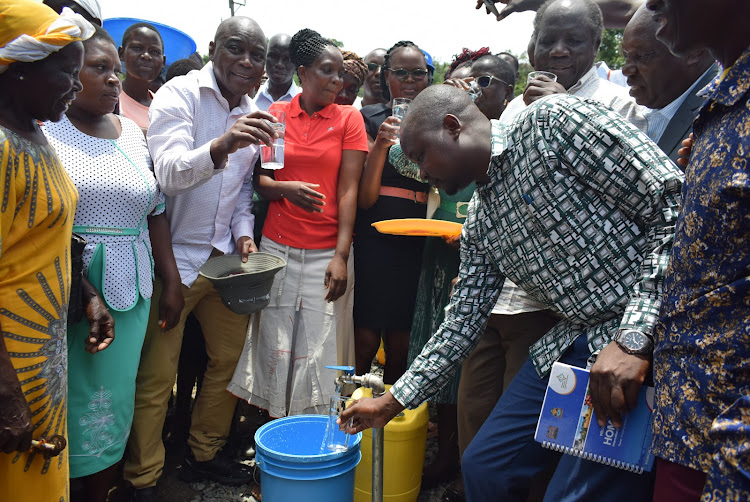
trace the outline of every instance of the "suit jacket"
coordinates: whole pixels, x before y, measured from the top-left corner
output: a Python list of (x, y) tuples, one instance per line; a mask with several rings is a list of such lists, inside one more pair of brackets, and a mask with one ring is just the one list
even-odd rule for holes
[(675, 162), (678, 156), (677, 153), (681, 147), (682, 141), (688, 137), (692, 131), (693, 122), (697, 116), (699, 111), (705, 102), (704, 98), (698, 96), (698, 92), (711, 82), (718, 75), (718, 65), (715, 63), (700, 79), (693, 92), (685, 100), (668, 124), (657, 145)]

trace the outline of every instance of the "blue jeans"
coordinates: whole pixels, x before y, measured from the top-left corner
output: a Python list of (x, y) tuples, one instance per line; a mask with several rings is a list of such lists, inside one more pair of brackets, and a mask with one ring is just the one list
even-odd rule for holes
[[(539, 378), (531, 361), (527, 360), (504, 393), (488, 418), (466, 450), (462, 459), (462, 468), (467, 501), (486, 502), (498, 500), (505, 502), (525, 502), (533, 476), (558, 460), (558, 466), (546, 492), (545, 502), (596, 500), (611, 502), (651, 500), (653, 487), (653, 473), (636, 474), (572, 456), (559, 454), (542, 446), (533, 439), (547, 384), (549, 377)], [(585, 336), (580, 336), (559, 361), (575, 366), (584, 367), (590, 354)]]

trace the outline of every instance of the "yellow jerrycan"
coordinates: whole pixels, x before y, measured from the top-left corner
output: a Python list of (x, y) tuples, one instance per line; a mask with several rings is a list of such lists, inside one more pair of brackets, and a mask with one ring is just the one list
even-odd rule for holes
[[(420, 490), (425, 451), (429, 413), (426, 401), (415, 410), (405, 410), (386, 425), (384, 433), (384, 478), (383, 496), (384, 502), (416, 502)], [(355, 472), (354, 502), (372, 502), (372, 429), (362, 432), (361, 449), (362, 458)], [(359, 387), (352, 396), (353, 400), (372, 396), (372, 389)], [(386, 391), (392, 386), (386, 384)]]

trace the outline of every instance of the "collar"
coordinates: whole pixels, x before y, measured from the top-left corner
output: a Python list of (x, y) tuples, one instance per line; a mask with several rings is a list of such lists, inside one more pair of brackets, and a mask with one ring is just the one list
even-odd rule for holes
[[(300, 93), (302, 89), (295, 83), (294, 79), (292, 79), (291, 83), (285, 94), (280, 97), (278, 101), (284, 100), (285, 97), (293, 98), (295, 96)], [(267, 80), (260, 89), (259, 93), (267, 98), (271, 102), (275, 101), (268, 91), (269, 82)]]
[(583, 75), (579, 81), (568, 89), (568, 94), (574, 95), (593, 80), (599, 79), (598, 71), (598, 67), (595, 65)]
[[(229, 108), (229, 105), (225, 97), (223, 96), (216, 80), (215, 74), (213, 70), (213, 65), (210, 60), (198, 73), (197, 79), (199, 87), (210, 89), (214, 92), (218, 100)], [(244, 113), (251, 113), (253, 110), (252, 101), (248, 95), (243, 95), (237, 108), (238, 108)]]
[(750, 47), (748, 47), (732, 66), (714, 80), (699, 93), (700, 97), (705, 97), (728, 107), (734, 105), (750, 91)]
[[(297, 117), (303, 114), (307, 115), (307, 113), (302, 109), (300, 103), (300, 99), (303, 93), (300, 93), (293, 97), (290, 103), (289, 108), (289, 114), (293, 117)], [(318, 115), (326, 119), (332, 118), (337, 110), (337, 105), (333, 103), (316, 112), (312, 115)]]

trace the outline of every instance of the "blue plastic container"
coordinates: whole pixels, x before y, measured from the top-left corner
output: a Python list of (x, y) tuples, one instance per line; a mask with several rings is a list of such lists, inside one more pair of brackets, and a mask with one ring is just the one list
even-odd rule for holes
[(194, 40), (187, 34), (173, 27), (161, 23), (143, 19), (123, 17), (103, 19), (103, 27), (113, 39), (118, 46), (121, 44), (123, 34), (127, 28), (134, 24), (141, 22), (145, 22), (151, 24), (159, 31), (164, 43), (164, 53), (166, 57), (165, 69), (177, 60), (187, 58), (196, 51), (197, 46)]
[(348, 450), (344, 452), (334, 452), (322, 451), (328, 416), (319, 415), (297, 415), (272, 421), (259, 428), (255, 434), (256, 450), (256, 462), (262, 473), (261, 482), (264, 502), (289, 502), (299, 500), (310, 502), (353, 502), (355, 469), (361, 458), (360, 448), (361, 432), (350, 438)]

